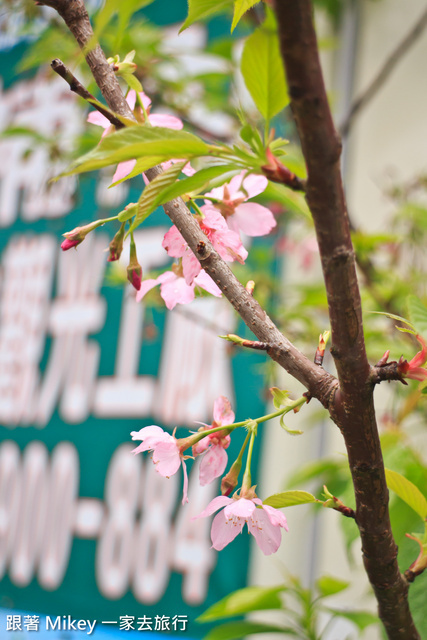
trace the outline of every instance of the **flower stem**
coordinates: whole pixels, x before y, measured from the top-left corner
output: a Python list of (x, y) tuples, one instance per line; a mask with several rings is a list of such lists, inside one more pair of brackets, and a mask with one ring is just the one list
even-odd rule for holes
[(250, 439), (247, 457), (246, 462), (246, 466), (243, 478), (242, 485), (242, 496), (250, 489), (252, 485), (251, 476), (251, 463), (254, 443), (256, 435), (256, 429), (252, 429), (250, 433)]

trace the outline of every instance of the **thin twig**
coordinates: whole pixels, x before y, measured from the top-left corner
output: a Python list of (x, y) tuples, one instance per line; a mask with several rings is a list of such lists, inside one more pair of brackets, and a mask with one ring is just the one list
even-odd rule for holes
[(54, 59), (51, 63), (52, 70), (65, 80), (69, 84), (71, 92), (72, 91), (87, 101), (91, 101), (91, 105), (101, 113), (105, 117), (109, 120), (110, 123), (118, 129), (124, 126), (121, 121), (112, 114), (108, 109), (104, 109), (98, 102), (94, 96), (87, 90), (73, 74), (67, 66), (59, 59)]
[(427, 7), (416, 23), (389, 56), (378, 73), (368, 86), (354, 101), (351, 106), (347, 115), (339, 127), (339, 131), (342, 137), (347, 137), (355, 118), (360, 112), (371, 100), (375, 96), (386, 81), (394, 69), (407, 52), (411, 49), (415, 42), (420, 37), (427, 25)]

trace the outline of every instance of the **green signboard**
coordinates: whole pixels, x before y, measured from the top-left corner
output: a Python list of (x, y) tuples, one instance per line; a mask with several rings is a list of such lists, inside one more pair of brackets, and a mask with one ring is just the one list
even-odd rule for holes
[[(242, 330), (226, 301), (208, 297), (172, 311), (137, 303), (131, 286), (114, 286), (108, 271), (105, 252), (110, 238), (101, 228), (76, 249), (63, 254), (59, 248), (62, 233), (82, 223), (117, 213), (127, 202), (137, 200), (143, 182), (139, 177), (127, 185), (108, 191), (109, 173), (47, 182), (63, 168), (42, 144), (38, 145), (25, 134), (0, 138), (0, 248), (1, 256), (0, 321), (0, 603), (0, 637), (33, 637), (36, 621), (28, 616), (43, 614), (37, 630), (51, 640), (89, 634), (90, 626), (70, 627), (69, 620), (98, 621), (91, 634), (113, 632), (131, 631), (184, 632), (198, 638), (205, 632), (194, 619), (211, 604), (248, 581), (249, 539), (246, 533), (219, 554), (210, 547), (210, 519), (192, 520), (219, 491), (218, 482), (204, 487), (199, 486), (197, 463), (189, 462), (189, 504), (182, 505), (182, 479), (178, 474), (166, 480), (157, 473), (149, 457), (133, 456), (130, 432), (154, 423), (185, 436), (183, 428), (197, 430), (196, 421), (211, 423), (214, 400), (221, 394), (230, 398), (238, 420), (262, 414), (265, 401), (260, 397), (263, 355), (233, 351), (215, 335)], [(0, 53), (4, 79), (1, 100), (1, 126), (29, 128), (45, 139), (57, 135), (59, 144), (68, 146), (85, 124), (75, 98), (61, 79), (54, 79), (42, 69), (33, 78), (14, 77), (13, 68), (26, 45), (21, 43)], [(135, 237), (144, 272), (166, 267), (170, 262), (160, 243), (171, 223), (160, 209)], [(236, 434), (227, 453), (232, 461), (241, 447), (243, 434)]]

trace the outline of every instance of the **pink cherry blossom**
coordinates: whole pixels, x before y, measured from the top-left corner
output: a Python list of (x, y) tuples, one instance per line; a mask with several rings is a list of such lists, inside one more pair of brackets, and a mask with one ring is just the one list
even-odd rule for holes
[(281, 542), (281, 527), (288, 531), (286, 518), (283, 513), (272, 507), (263, 504), (259, 498), (253, 498), (218, 496), (212, 500), (205, 510), (195, 518), (206, 517), (225, 507), (222, 511), (216, 515), (212, 523), (211, 533), (212, 547), (220, 551), (242, 532), (243, 526), (247, 522), (249, 532), (253, 535), (262, 552), (266, 555), (276, 552)]
[[(248, 254), (241, 242), (239, 235), (228, 227), (222, 215), (216, 210), (203, 205), (201, 208), (204, 218), (198, 217), (197, 219), (202, 230), (208, 238), (216, 250), (223, 259), (229, 262), (236, 260), (243, 264), (246, 259)], [(165, 235), (162, 245), (171, 257), (182, 258), (183, 271), (186, 283), (190, 286), (194, 279), (201, 271), (201, 265), (178, 230), (175, 224)]]
[(416, 334), (416, 338), (423, 348), (412, 358), (410, 362), (404, 361), (399, 362), (398, 367), (400, 373), (404, 375), (404, 377), (420, 381), (427, 379), (427, 370), (421, 366), (425, 364), (427, 357), (427, 345), (422, 336)]
[[(153, 127), (163, 127), (178, 130), (183, 129), (183, 122), (178, 118), (174, 116), (165, 114), (152, 114), (148, 113), (148, 120)], [(100, 126), (104, 128), (103, 137), (114, 130), (114, 126), (110, 124), (109, 120), (98, 111), (93, 111), (87, 116), (87, 121), (93, 124)], [(112, 180), (113, 183), (127, 176), (133, 169), (137, 161), (132, 159), (118, 164), (118, 166)], [(126, 98), (127, 103), (132, 111), (135, 109), (136, 99), (136, 91), (130, 90)], [(151, 104), (151, 99), (140, 91), (139, 96), (147, 112), (149, 111)]]
[[(216, 478), (222, 475), (226, 467), (228, 459), (226, 451), (230, 443), (230, 435), (222, 431), (218, 431), (207, 436), (194, 445), (192, 450), (194, 456), (202, 455), (199, 473), (200, 484), (204, 486), (210, 483)], [(229, 400), (225, 396), (221, 396), (214, 402), (214, 419), (212, 425), (204, 425), (203, 430), (209, 429), (221, 426), (230, 425), (234, 422), (235, 415), (231, 408)]]
[(148, 279), (142, 282), (141, 286), (136, 296), (137, 302), (141, 301), (148, 291), (160, 284), (160, 294), (165, 302), (167, 309), (172, 310), (178, 304), (188, 304), (195, 298), (195, 287), (197, 286), (217, 297), (221, 297), (221, 291), (207, 273), (202, 269), (191, 285), (187, 284), (183, 276), (172, 271), (166, 271), (155, 279)]
[(162, 429), (154, 424), (143, 428), (137, 432), (135, 431), (131, 432), (132, 440), (142, 440), (142, 443), (135, 448), (132, 453), (136, 454), (145, 451), (153, 451), (153, 460), (157, 472), (164, 477), (169, 477), (177, 472), (182, 463), (184, 480), (182, 503), (188, 502), (187, 494), (188, 488), (188, 477), (184, 458), (179, 448), (177, 439), (172, 435), (167, 433)]
[(206, 206), (213, 207), (220, 210), (227, 222), (229, 228), (238, 233), (242, 232), (249, 236), (260, 236), (268, 234), (277, 224), (273, 214), (268, 208), (256, 203), (248, 203), (247, 200), (263, 192), (267, 186), (268, 182), (266, 176), (254, 175), (245, 176), (245, 171), (231, 178), (231, 182), (215, 189), (205, 195), (218, 200), (215, 204), (207, 202)]

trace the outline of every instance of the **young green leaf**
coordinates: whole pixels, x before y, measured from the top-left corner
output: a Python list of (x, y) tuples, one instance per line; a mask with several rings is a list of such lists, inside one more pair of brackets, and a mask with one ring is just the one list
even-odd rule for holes
[(405, 324), (411, 329), (407, 332), (409, 333), (416, 333), (415, 328), (406, 318), (386, 312), (373, 311), (369, 313), (372, 313), (378, 315), (383, 315), (391, 319), (393, 319)]
[(258, 109), (267, 122), (286, 106), (289, 101), (281, 56), (280, 55), (277, 32), (272, 28), (270, 21), (267, 26), (263, 25), (254, 32), (247, 40), (244, 47), (241, 62), (241, 71), (247, 88)]
[(407, 303), (410, 320), (417, 330), (421, 335), (427, 335), (427, 309), (424, 305), (419, 298), (414, 295), (410, 295), (407, 299)]
[(155, 156), (167, 160), (175, 158), (190, 158), (209, 154), (211, 147), (195, 135), (182, 131), (160, 127), (140, 126), (136, 125), (116, 132), (101, 139), (99, 144), (96, 148), (80, 158), (73, 164), (69, 170), (61, 175), (68, 175), (95, 170), (107, 166), (116, 164), (128, 160)]
[(293, 490), (289, 491), (285, 491), (280, 493), (274, 494), (263, 500), (263, 504), (276, 508), (280, 508), (316, 502), (322, 502), (308, 492), (299, 490)]
[(391, 489), (419, 515), (423, 520), (427, 518), (427, 499), (421, 492), (416, 485), (399, 473), (386, 468), (385, 470), (387, 485)]
[(200, 170), (192, 176), (185, 178), (173, 184), (163, 193), (159, 204), (165, 203), (184, 194), (192, 192), (196, 190), (203, 190), (210, 182), (212, 180), (225, 174), (226, 174), (229, 179), (231, 170), (235, 174), (239, 173), (240, 169), (234, 165), (226, 165), (212, 166)]
[(299, 635), (295, 635), (295, 630), (289, 627), (283, 627), (262, 623), (246, 621), (236, 621), (217, 626), (204, 636), (203, 640), (239, 640), (249, 635), (261, 633), (273, 633), (288, 634), (292, 637), (300, 637)]
[(176, 181), (186, 163), (186, 161), (172, 164), (168, 169), (159, 175), (146, 186), (139, 199), (138, 204), (138, 210), (135, 219), (130, 228), (130, 231), (134, 231), (157, 207), (162, 194), (164, 190)]
[(235, 0), (234, 11), (233, 19), (231, 29), (232, 33), (243, 15), (251, 8), (261, 0)]
[(330, 576), (321, 576), (316, 582), (317, 589), (319, 590), (321, 597), (327, 597), (339, 593), (344, 590), (347, 589), (350, 583)]
[(233, 0), (188, 0), (189, 9), (187, 18), (181, 28), (179, 33), (186, 29), (196, 21), (209, 17), (226, 10), (232, 6)]
[(287, 589), (284, 585), (274, 587), (249, 587), (238, 590), (232, 593), (213, 605), (197, 619), (200, 622), (208, 622), (232, 616), (236, 616), (259, 610), (278, 609), (282, 608), (282, 603), (279, 594)]

